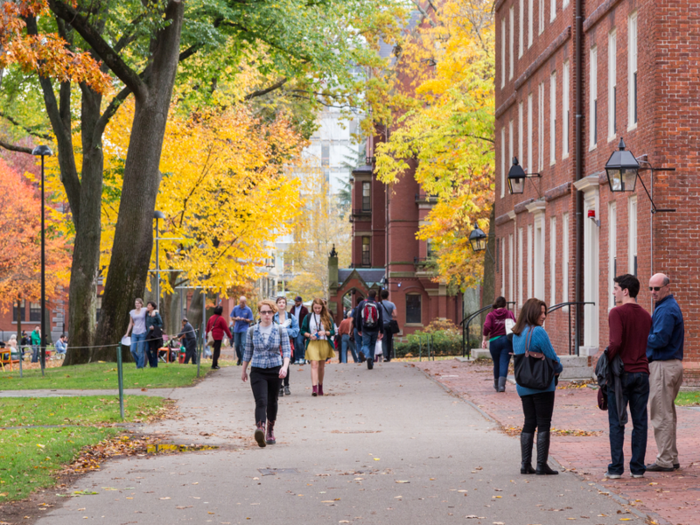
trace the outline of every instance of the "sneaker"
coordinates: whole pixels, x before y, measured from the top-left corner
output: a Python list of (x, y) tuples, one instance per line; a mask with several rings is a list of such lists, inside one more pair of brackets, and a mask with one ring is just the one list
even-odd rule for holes
[(361, 363), (365, 362), (366, 358), (363, 352), (361, 350), (359, 353), (359, 362)]
[(642, 478), (644, 477), (644, 473), (640, 474), (631, 474), (631, 477), (637, 479)]
[(646, 466), (646, 471), (659, 472), (671, 472), (675, 469), (672, 467), (664, 467), (660, 466), (655, 463)]
[(280, 387), (279, 393), (279, 397), (283, 397), (285, 394), (284, 388)]
[(621, 475), (619, 474), (614, 474), (609, 472), (605, 472), (604, 477), (608, 479), (621, 479)]
[(212, 369), (217, 370), (221, 369), (220, 368), (217, 364), (216, 366), (212, 366)]
[(291, 392), (289, 386), (285, 386), (284, 389), (284, 391), (285, 395), (290, 396), (291, 394)]

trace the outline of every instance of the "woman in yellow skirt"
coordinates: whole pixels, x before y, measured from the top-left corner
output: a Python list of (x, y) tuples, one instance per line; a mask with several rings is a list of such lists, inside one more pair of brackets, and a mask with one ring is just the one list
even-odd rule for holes
[(322, 299), (317, 298), (312, 301), (312, 311), (303, 319), (301, 331), (307, 342), (306, 346), (305, 359), (311, 362), (312, 396), (323, 395), (323, 383), (326, 359), (336, 357), (329, 338), (335, 335), (334, 324)]

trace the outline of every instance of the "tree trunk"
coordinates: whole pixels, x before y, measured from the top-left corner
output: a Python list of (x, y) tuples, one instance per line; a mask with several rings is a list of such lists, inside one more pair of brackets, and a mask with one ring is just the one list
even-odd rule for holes
[[(157, 34), (152, 50), (152, 62), (146, 82), (147, 86), (143, 93), (135, 93), (135, 113), (125, 167), (121, 199), (110, 264), (103, 299), (103, 307), (97, 333), (99, 344), (108, 345), (118, 342), (125, 332), (128, 324), (128, 312), (134, 299), (143, 295), (153, 246), (153, 214), (160, 181), (159, 165), (167, 118), (179, 56), (179, 48), (185, 2), (170, 1), (166, 10), (165, 17), (170, 23)], [(114, 360), (113, 348), (104, 346), (94, 352), (93, 359)]]
[[(489, 219), (490, 220), (487, 247), (487, 253), (485, 254), (482, 290), (481, 308), (493, 303), (496, 297), (496, 289), (495, 262), (492, 258), (496, 253), (495, 230), (496, 226), (495, 221), (495, 207), (493, 205)], [(487, 312), (481, 315), (481, 326), (483, 326)]]

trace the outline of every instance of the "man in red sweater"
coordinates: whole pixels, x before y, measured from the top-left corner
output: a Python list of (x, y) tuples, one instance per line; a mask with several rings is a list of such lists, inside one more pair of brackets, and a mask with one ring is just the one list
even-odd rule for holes
[[(633, 424), (632, 441), (632, 457), (630, 463), (631, 477), (642, 478), (645, 472), (645, 459), (648, 421), (647, 412), (647, 404), (649, 396), (649, 368), (646, 353), (647, 340), (652, 322), (650, 314), (635, 301), (640, 288), (640, 283), (634, 275), (626, 274), (615, 278), (614, 293), (616, 305), (609, 313), (609, 345), (607, 351), (609, 363), (619, 354), (625, 367), (621, 382), (624, 411), (628, 403)], [(612, 460), (605, 475), (612, 479), (619, 479), (624, 471), (624, 456), (623, 452), (624, 434), (624, 424), (620, 425), (614, 389), (608, 388), (609, 435)]]

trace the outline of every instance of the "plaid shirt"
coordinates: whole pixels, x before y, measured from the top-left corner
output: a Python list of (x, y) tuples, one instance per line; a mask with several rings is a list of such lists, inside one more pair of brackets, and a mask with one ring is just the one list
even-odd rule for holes
[[(275, 323), (268, 339), (267, 344), (263, 343), (263, 338), (260, 332), (258, 324), (252, 326), (247, 333), (246, 341), (243, 358), (243, 362), (251, 362), (251, 367), (262, 368), (272, 368), (283, 365), (283, 358), (291, 358), (291, 348), (288, 335), (286, 329)], [(283, 357), (280, 354), (280, 346), (281, 346)], [(280, 343), (280, 334), (283, 336)]]

